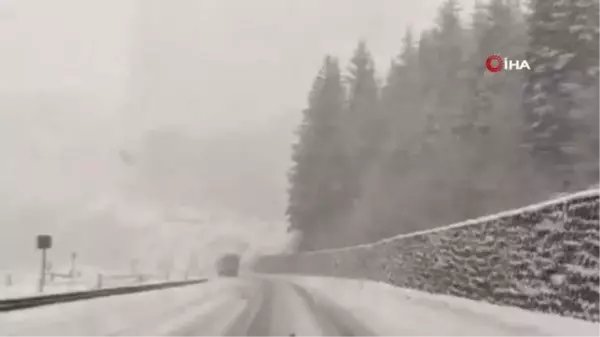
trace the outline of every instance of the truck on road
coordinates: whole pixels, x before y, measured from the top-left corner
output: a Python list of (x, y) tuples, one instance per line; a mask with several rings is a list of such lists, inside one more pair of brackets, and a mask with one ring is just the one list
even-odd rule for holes
[(241, 259), (239, 254), (232, 253), (228, 253), (220, 257), (217, 261), (216, 266), (218, 276), (231, 277), (237, 277), (239, 273), (240, 261)]

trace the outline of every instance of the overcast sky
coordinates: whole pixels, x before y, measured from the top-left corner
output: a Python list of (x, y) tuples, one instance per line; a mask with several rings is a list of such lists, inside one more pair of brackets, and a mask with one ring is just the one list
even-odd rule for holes
[[(172, 124), (195, 128), (197, 134), (219, 134), (226, 130), (247, 129), (281, 114), (295, 114), (297, 119), (306, 102), (308, 91), (326, 53), (341, 57), (345, 64), (360, 38), (366, 38), (380, 68), (385, 68), (401, 48), (401, 39), (407, 25), (418, 29), (432, 25), (442, 0), (198, 0), (0, 0), (0, 130), (6, 139), (0, 143), (0, 149), (13, 165), (12, 175), (26, 168), (49, 172), (42, 164), (50, 164), (59, 155), (79, 166), (85, 153), (94, 153), (119, 142), (122, 135), (136, 138), (143, 129)], [(34, 94), (44, 94), (52, 100), (53, 95), (64, 96), (55, 109), (25, 106)], [(92, 164), (98, 172), (97, 158), (90, 158), (90, 164), (66, 170), (62, 167), (54, 167), (55, 172), (69, 172), (69, 176), (85, 176)], [(138, 103), (137, 90), (145, 86), (145, 107), (136, 110), (131, 103)], [(0, 174), (5, 182), (21, 183), (0, 167)], [(28, 163), (26, 154), (29, 148), (37, 161)], [(49, 184), (61, 186), (62, 182), (54, 177)], [(469, 6), (472, 0), (461, 0), (463, 7)], [(65, 109), (62, 104), (75, 106)]]
[[(245, 102), (251, 102), (249, 109), (231, 109), (230, 102), (207, 100), (201, 110), (223, 112), (254, 116), (304, 104), (306, 93), (325, 52), (348, 58), (360, 37), (366, 38), (381, 68), (388, 65), (390, 57), (398, 53), (403, 32), (407, 24), (419, 28), (432, 25), (436, 11), (442, 0), (413, 1), (399, 0), (304, 0), (300, 1), (272, 0), (180, 0), (174, 1), (144, 0), (148, 3), (159, 3), (162, 8), (161, 30), (176, 43), (201, 51), (205, 58), (187, 66), (192, 67), (208, 79), (218, 79), (230, 87), (226, 94), (234, 101), (238, 97)], [(119, 93), (129, 71), (131, 48), (139, 5), (136, 0), (0, 0), (0, 92), (29, 91), (82, 91), (101, 95)], [(191, 25), (196, 26), (193, 33), (176, 35)], [(462, 0), (463, 6), (470, 6), (471, 0)], [(220, 119), (219, 114), (212, 114), (212, 119)], [(218, 98), (223, 94), (215, 92)]]
[[(432, 25), (441, 0), (46, 0), (0, 0), (0, 151), (2, 158), (0, 169), (0, 219), (2, 228), (0, 246), (15, 242), (6, 234), (10, 228), (24, 232), (26, 220), (18, 212), (6, 217), (7, 208), (15, 205), (45, 208), (29, 218), (49, 226), (49, 214), (70, 209), (80, 211), (65, 200), (78, 201), (116, 199), (117, 183), (124, 175), (114, 153), (124, 135), (136, 138), (145, 129), (175, 124), (193, 128), (200, 133), (215, 135), (265, 122), (277, 115), (293, 113), (298, 118), (306, 102), (308, 91), (326, 53), (339, 56), (344, 66), (360, 38), (365, 38), (380, 70), (385, 69), (394, 55), (398, 54), (405, 28), (410, 25), (416, 30)], [(140, 87), (146, 89), (145, 108), (136, 110), (133, 106), (138, 100)], [(42, 95), (50, 104), (39, 107), (33, 98)], [(28, 240), (38, 227), (21, 236)], [(471, 6), (471, 0), (460, 0), (463, 7)]]

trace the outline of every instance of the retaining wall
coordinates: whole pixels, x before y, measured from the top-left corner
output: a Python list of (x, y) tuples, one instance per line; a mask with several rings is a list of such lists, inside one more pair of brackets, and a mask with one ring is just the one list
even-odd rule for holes
[(599, 322), (599, 190), (578, 193), (539, 204), (431, 230), (391, 238), (371, 244), (331, 250), (265, 257), (259, 260), (254, 268), (258, 272), (313, 275), (369, 279), (387, 282), (397, 286), (485, 301), (496, 304), (515, 306), (530, 310), (558, 314)]

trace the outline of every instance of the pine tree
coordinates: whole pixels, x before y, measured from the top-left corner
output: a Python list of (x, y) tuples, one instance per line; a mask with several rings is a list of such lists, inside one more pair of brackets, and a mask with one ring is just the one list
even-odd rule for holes
[(466, 47), (464, 37), (464, 33), (460, 17), (460, 9), (456, 0), (446, 0), (439, 10), (438, 17), (437, 28), (435, 32), (435, 43), (437, 51), (438, 65), (436, 70), (438, 87), (438, 98), (441, 106), (457, 107), (462, 97), (460, 90), (461, 86), (457, 85), (460, 77), (460, 73), (463, 68), (463, 51)]
[(481, 41), (486, 31), (489, 26), (488, 14), (486, 10), (486, 6), (479, 0), (474, 0), (473, 12), (471, 18), (471, 28), (472, 38), (474, 42)]
[(417, 140), (420, 136), (423, 125), (423, 117), (420, 111), (421, 102), (418, 98), (421, 94), (421, 84), (419, 76), (419, 65), (418, 50), (414, 40), (412, 31), (409, 27), (405, 33), (402, 43), (403, 48), (400, 54), (393, 60), (389, 70), (386, 83), (382, 90), (382, 106), (385, 123), (389, 127), (386, 141), (387, 157), (383, 160), (388, 160), (391, 165), (398, 169), (402, 166), (402, 157), (416, 150)]
[(421, 83), (420, 90), (422, 94), (421, 98), (428, 102), (433, 102), (433, 96), (435, 96), (436, 85), (438, 84), (437, 79), (437, 75), (439, 65), (435, 41), (435, 30), (425, 30), (420, 35), (417, 51), (419, 72), (420, 76), (419, 81)]
[(478, 182), (486, 159), (481, 157), (482, 149), (489, 145), (489, 140), (486, 136), (490, 130), (485, 119), (492, 111), (492, 93), (486, 80), (484, 62), (487, 52), (482, 44), (487, 40), (492, 26), (489, 13), (486, 7), (480, 3), (476, 3), (472, 19), (471, 39), (470, 58), (470, 66), (465, 67), (465, 83), (468, 91), (465, 97), (464, 108), (458, 112), (457, 120), (453, 122), (452, 131), (458, 144), (455, 156), (460, 157), (460, 172), (457, 178), (458, 182), (455, 193), (457, 194), (457, 212), (463, 218), (472, 218), (481, 207), (481, 198)]
[[(525, 94), (524, 108), (529, 126), (527, 137), (529, 148), (536, 164), (536, 171), (545, 176), (549, 182), (554, 184), (553, 190), (558, 190), (577, 181), (577, 163), (584, 159), (578, 148), (577, 135), (581, 130), (575, 118), (579, 107), (577, 100), (579, 93), (584, 92), (584, 88), (597, 85), (598, 33), (598, 1), (571, 0), (567, 1), (557, 0), (534, 0), (531, 4), (532, 14), (528, 22), (530, 43), (527, 58), (533, 70), (529, 73)], [(595, 117), (596, 109), (588, 115)], [(587, 100), (586, 105), (590, 104), (592, 100)]]
[(350, 150), (356, 154), (356, 161), (359, 170), (377, 157), (377, 152), (380, 145), (383, 128), (381, 110), (379, 104), (379, 90), (375, 76), (375, 68), (373, 60), (364, 41), (360, 41), (351, 60), (350, 73), (348, 77), (349, 91), (347, 118), (349, 129), (352, 133), (349, 137), (350, 143), (354, 147)]
[[(290, 175), (291, 184), (289, 213), (293, 228), (302, 230), (311, 242), (316, 243), (320, 234), (325, 234), (319, 245), (329, 247), (373, 241), (387, 236), (421, 230), (525, 204), (557, 192), (564, 186), (563, 181), (578, 179), (589, 185), (598, 181), (598, 0), (531, 0), (531, 15), (525, 18), (519, 0), (477, 0), (470, 28), (461, 22), (457, 0), (447, 0), (439, 9), (437, 24), (432, 29), (424, 30), (416, 44), (410, 30), (405, 31), (401, 53), (391, 63), (386, 82), (379, 95), (373, 62), (365, 43), (361, 42), (353, 55), (348, 82), (349, 96), (344, 98), (339, 80), (333, 80), (336, 90), (324, 90), (325, 70), (316, 82), (294, 157), (296, 165)], [(532, 71), (491, 73), (485, 70), (485, 57), (496, 53), (511, 59), (526, 59), (532, 67)], [(329, 134), (315, 131), (330, 124)], [(322, 100), (327, 100), (333, 108), (323, 108)]]
[[(344, 222), (351, 227), (360, 227), (372, 222), (371, 213), (373, 208), (371, 204), (379, 193), (376, 182), (378, 175), (378, 163), (383, 153), (383, 142), (388, 132), (380, 102), (379, 90), (375, 76), (375, 68), (373, 60), (364, 41), (360, 41), (352, 58), (347, 79), (349, 88), (349, 92), (346, 116), (348, 153), (351, 159), (350, 165), (348, 166), (347, 195), (352, 205), (352, 211)], [(368, 237), (368, 233), (364, 232), (354, 237)]]
[[(463, 217), (468, 218), (480, 215), (486, 211), (493, 212), (497, 209), (486, 209), (487, 200), (499, 199), (503, 194), (497, 183), (489, 183), (489, 177), (505, 176), (504, 173), (518, 171), (518, 157), (514, 155), (519, 151), (518, 144), (512, 141), (521, 135), (519, 118), (521, 111), (520, 100), (520, 91), (523, 79), (518, 73), (503, 73), (491, 74), (486, 71), (484, 63), (488, 55), (499, 54), (513, 58), (523, 58), (525, 43), (520, 32), (523, 28), (520, 9), (506, 0), (493, 0), (484, 5), (480, 3), (476, 6), (471, 29), (474, 46), (470, 59), (471, 67), (466, 76), (468, 92), (463, 110), (460, 114), (453, 131), (460, 144), (457, 154), (463, 157), (461, 182), (458, 188), (462, 191), (461, 196)], [(511, 181), (520, 176), (516, 174), (504, 180)], [(504, 183), (502, 187), (507, 187), (506, 193), (510, 194), (509, 184)], [(498, 153), (505, 154), (499, 158)]]
[(379, 101), (379, 90), (375, 76), (375, 69), (373, 60), (364, 41), (360, 41), (353, 55), (347, 79), (349, 90), (345, 120), (347, 153), (351, 161), (348, 169), (347, 194), (351, 200), (356, 201), (360, 196), (364, 178), (372, 165), (379, 157), (385, 130)]
[(401, 205), (405, 191), (406, 179), (410, 179), (410, 172), (417, 161), (417, 157), (421, 152), (421, 141), (426, 124), (426, 119), (421, 112), (422, 100), (418, 98), (422, 96), (422, 88), (420, 77), (418, 47), (414, 40), (412, 31), (409, 27), (405, 32), (402, 42), (402, 49), (399, 55), (392, 61), (385, 85), (382, 90), (382, 108), (388, 131), (386, 141), (383, 146), (384, 154), (381, 159), (377, 185), (380, 195), (376, 202), (372, 202), (373, 212), (373, 222), (372, 239), (378, 239), (405, 231), (412, 229), (402, 222), (403, 217)]
[(525, 96), (525, 110), (529, 128), (527, 136), (531, 154), (536, 163), (536, 170), (540, 175), (544, 175), (550, 181), (561, 181), (556, 186), (562, 185), (562, 180), (568, 180), (569, 169), (573, 165), (568, 151), (568, 147), (574, 132), (567, 115), (572, 103), (569, 97), (564, 96), (560, 89), (560, 84), (566, 81), (565, 66), (572, 56), (568, 51), (564, 50), (564, 44), (561, 40), (568, 38), (566, 23), (564, 19), (566, 15), (566, 7), (564, 2), (556, 0), (533, 0), (532, 5), (532, 14), (529, 20), (529, 26), (530, 44), (527, 58), (532, 69), (529, 73)]
[(289, 192), (289, 200), (287, 212), (292, 230), (300, 230), (303, 234), (303, 239), (300, 245), (300, 249), (310, 249), (318, 244), (317, 239), (320, 233), (325, 233), (335, 230), (330, 227), (335, 225), (336, 216), (343, 210), (343, 196), (342, 181), (343, 173), (342, 169), (345, 165), (340, 136), (341, 117), (344, 101), (344, 92), (337, 60), (331, 57), (326, 57), (323, 67), (313, 85), (309, 98), (308, 108), (303, 111), (303, 122), (298, 131), (299, 141), (293, 148), (293, 158), (294, 165), (289, 174), (290, 187)]
[(507, 38), (511, 18), (507, 17), (508, 7), (504, 4), (504, 0), (492, 0), (491, 4), (483, 5), (477, 2), (473, 16), (472, 31), (474, 48), (469, 58), (471, 66), (468, 70), (467, 82), (468, 86), (467, 104), (459, 118), (458, 124), (455, 129), (459, 136), (474, 132), (479, 133), (484, 131), (483, 119), (492, 112), (492, 96), (498, 87), (498, 82), (503, 83), (505, 78), (500, 76), (492, 77), (487, 75), (484, 62), (487, 56), (504, 51), (510, 42)]
[(599, 0), (568, 0), (568, 16), (566, 19), (568, 23), (568, 33), (571, 38), (567, 41), (569, 49), (574, 52), (573, 58), (569, 69), (579, 73), (578, 79), (582, 87), (593, 85), (598, 81), (599, 45)]
[(568, 22), (570, 49), (574, 54), (569, 71), (569, 82), (565, 90), (573, 97), (574, 105), (570, 115), (575, 129), (574, 147), (577, 151), (573, 155), (575, 165), (573, 169), (578, 174), (575, 178), (579, 188), (584, 187), (591, 183), (597, 182), (599, 173), (598, 167), (599, 139), (599, 98), (598, 75), (599, 69), (598, 65), (599, 59), (599, 0), (570, 0)]
[[(399, 157), (406, 152), (403, 126), (406, 126), (406, 119), (409, 115), (409, 99), (413, 99), (406, 85), (417, 75), (409, 69), (409, 62), (415, 68), (416, 54), (412, 33), (409, 28), (405, 34), (403, 41), (405, 47), (401, 54), (392, 61), (385, 86), (382, 89), (381, 102), (377, 104), (377, 110), (361, 111), (361, 119), (368, 123), (370, 118), (376, 117), (380, 126), (385, 126), (385, 133), (383, 128), (379, 129), (379, 137), (373, 146), (377, 152), (372, 153), (371, 162), (367, 163), (358, 163), (363, 165), (368, 164), (366, 172), (362, 173), (361, 195), (356, 204), (352, 218), (348, 222), (350, 226), (361, 227), (361, 239), (372, 241), (394, 233), (393, 228), (386, 220), (393, 217), (394, 202), (393, 193), (394, 186), (398, 186), (398, 171), (394, 172), (396, 163), (400, 168)], [(371, 97), (376, 97), (377, 91), (371, 86)], [(356, 100), (360, 98), (360, 92), (352, 98)], [(373, 75), (369, 74), (369, 81), (372, 81)], [(360, 44), (356, 54), (362, 50)], [(355, 64), (353, 70), (359, 69)], [(353, 80), (360, 79), (357, 75)], [(419, 91), (417, 87), (413, 92)]]

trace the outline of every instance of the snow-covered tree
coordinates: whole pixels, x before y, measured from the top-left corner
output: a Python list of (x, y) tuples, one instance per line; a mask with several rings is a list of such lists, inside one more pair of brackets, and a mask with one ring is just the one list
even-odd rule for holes
[(323, 67), (314, 82), (309, 98), (308, 108), (303, 111), (304, 119), (298, 131), (299, 141), (293, 147), (293, 159), (294, 165), (289, 174), (290, 187), (287, 213), (292, 230), (298, 230), (303, 233), (305, 238), (300, 245), (300, 249), (311, 249), (323, 233), (331, 233), (334, 229), (337, 214), (344, 210), (344, 172), (345, 164), (340, 131), (342, 125), (341, 116), (344, 105), (344, 89), (341, 82), (340, 70), (336, 59), (329, 56), (325, 58)]

